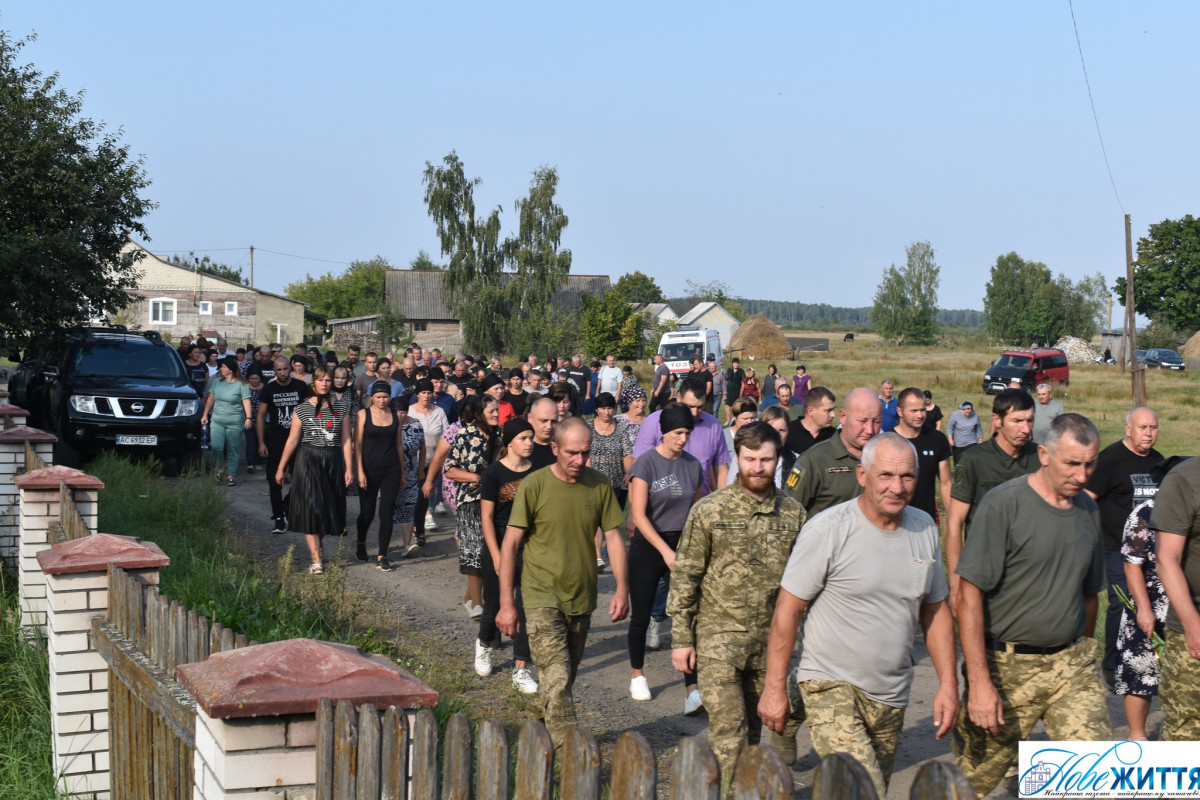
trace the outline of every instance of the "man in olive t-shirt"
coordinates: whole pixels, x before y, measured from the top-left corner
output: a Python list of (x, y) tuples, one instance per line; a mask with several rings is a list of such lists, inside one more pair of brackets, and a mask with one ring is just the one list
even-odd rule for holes
[(1168, 472), (1157, 492), (1150, 525), (1157, 531), (1157, 569), (1170, 603), (1166, 625), (1166, 649), (1161, 661), (1161, 683), (1159, 696), (1164, 712), (1163, 740), (1192, 741), (1200, 739), (1200, 717), (1196, 714), (1200, 704), (1200, 562), (1200, 458), (1192, 458)]
[(1038, 448), (1039, 470), (993, 488), (980, 503), (956, 568), (959, 581), (958, 618), (965, 665), (963, 708), (952, 744), (957, 764), (981, 798), (990, 792), (1017, 760), (1019, 740), (1027, 739), (1040, 719), (1052, 741), (1107, 741), (1113, 735), (1103, 691), (1096, 669), (1097, 642), (1092, 638), (1098, 611), (1099, 592), (1104, 588), (1104, 565), (1097, 504), (1082, 489), (1095, 468), (1100, 439), (1093, 423), (1078, 414), (1063, 414), (1052, 422), (1043, 445)]
[(579, 417), (571, 417), (558, 424), (552, 446), (557, 460), (549, 468), (533, 471), (519, 486), (504, 538), (500, 566), (501, 606), (495, 622), (502, 632), (513, 636), (519, 623), (514, 598), (515, 559), (523, 541), (522, 595), (532, 658), (539, 671), (539, 701), (545, 723), (557, 750), (562, 748), (567, 728), (576, 724), (572, 689), (597, 601), (597, 573), (594, 544), (595, 530), (605, 531), (616, 588), (609, 607), (611, 621), (619, 621), (628, 614), (625, 545), (618, 529), (624, 517), (608, 481), (601, 473), (585, 466), (591, 447), (591, 430)]

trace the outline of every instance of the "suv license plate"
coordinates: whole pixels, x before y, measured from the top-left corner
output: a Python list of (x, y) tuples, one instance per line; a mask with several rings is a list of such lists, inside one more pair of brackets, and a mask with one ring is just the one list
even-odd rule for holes
[(118, 435), (116, 438), (116, 444), (121, 445), (154, 446), (158, 444), (157, 437), (152, 435), (148, 436)]

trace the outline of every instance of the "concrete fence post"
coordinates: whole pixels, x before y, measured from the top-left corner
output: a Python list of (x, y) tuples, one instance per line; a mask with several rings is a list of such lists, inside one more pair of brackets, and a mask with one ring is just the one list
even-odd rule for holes
[(97, 650), (92, 631), (92, 618), (105, 616), (108, 609), (108, 572), (110, 565), (126, 569), (148, 583), (158, 584), (160, 568), (170, 561), (157, 545), (132, 537), (96, 534), (58, 544), (37, 553), (36, 559), (44, 576), (51, 721), (55, 770), (61, 777), (60, 787), (68, 796), (102, 800), (109, 796), (110, 785), (108, 675), (107, 664)]

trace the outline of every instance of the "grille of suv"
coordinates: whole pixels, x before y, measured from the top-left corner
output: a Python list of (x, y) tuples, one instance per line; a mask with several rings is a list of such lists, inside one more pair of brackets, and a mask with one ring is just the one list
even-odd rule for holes
[(120, 398), (96, 397), (96, 407), (97, 413), (118, 418), (153, 419), (175, 415), (178, 407), (178, 400), (173, 400), (145, 398)]

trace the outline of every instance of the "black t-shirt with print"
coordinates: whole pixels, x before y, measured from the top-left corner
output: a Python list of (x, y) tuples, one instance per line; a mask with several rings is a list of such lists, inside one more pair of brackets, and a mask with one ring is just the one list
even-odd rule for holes
[(259, 404), (266, 407), (266, 436), (272, 438), (285, 438), (289, 432), (293, 414), (296, 407), (310, 396), (311, 391), (308, 385), (298, 379), (290, 379), (285, 387), (277, 381), (273, 381), (265, 386), (260, 393)]

